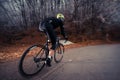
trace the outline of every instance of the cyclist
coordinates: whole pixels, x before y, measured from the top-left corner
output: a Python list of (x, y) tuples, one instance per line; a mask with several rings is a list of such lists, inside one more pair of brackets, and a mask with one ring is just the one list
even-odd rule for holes
[(64, 25), (64, 15), (60, 13), (59, 14), (58, 13), (56, 17), (50, 17), (43, 20), (39, 26), (39, 30), (45, 32), (48, 37), (50, 38), (52, 44), (52, 48), (51, 46), (48, 57), (46, 63), (47, 61), (47, 64), (50, 68), (51, 64), (52, 56), (53, 56), (55, 48), (56, 48), (57, 37), (55, 31), (54, 30), (59, 27), (60, 27), (61, 31), (61, 33), (65, 39), (69, 39), (68, 38), (65, 33), (63, 25)]

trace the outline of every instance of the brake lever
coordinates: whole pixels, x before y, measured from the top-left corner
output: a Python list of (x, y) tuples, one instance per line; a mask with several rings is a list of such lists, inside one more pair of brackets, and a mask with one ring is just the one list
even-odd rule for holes
[(64, 43), (65, 43), (69, 40), (65, 40)]

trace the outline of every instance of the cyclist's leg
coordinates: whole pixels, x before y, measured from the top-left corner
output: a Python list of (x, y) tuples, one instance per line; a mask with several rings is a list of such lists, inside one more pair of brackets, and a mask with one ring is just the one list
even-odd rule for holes
[[(52, 25), (50, 24), (46, 27), (48, 35), (51, 40), (52, 46), (50, 50), (49, 51), (48, 60), (50, 58), (51, 59), (54, 54), (54, 51), (56, 47), (56, 35)], [(50, 65), (51, 67), (51, 62)]]
[[(50, 23), (49, 26), (46, 27), (48, 35), (51, 41), (52, 45), (51, 50), (55, 50), (56, 46), (57, 37), (52, 25)], [(51, 53), (50, 55), (52, 55)]]

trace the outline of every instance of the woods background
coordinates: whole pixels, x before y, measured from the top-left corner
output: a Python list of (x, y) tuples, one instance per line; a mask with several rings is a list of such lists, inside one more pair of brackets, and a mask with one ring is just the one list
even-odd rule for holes
[[(37, 31), (39, 24), (43, 19), (50, 16), (54, 16), (58, 13), (63, 13), (65, 16), (65, 27), (67, 31), (69, 37), (71, 38), (73, 37), (80, 41), (84, 41), (88, 39), (103, 39), (116, 40), (120, 40), (120, 0), (0, 0), (0, 40), (3, 41), (10, 42), (13, 40), (22, 39), (25, 34), (25, 32), (29, 30), (30, 29), (34, 29)], [(29, 33), (32, 34), (32, 32)], [(73, 36), (76, 35), (76, 37)]]

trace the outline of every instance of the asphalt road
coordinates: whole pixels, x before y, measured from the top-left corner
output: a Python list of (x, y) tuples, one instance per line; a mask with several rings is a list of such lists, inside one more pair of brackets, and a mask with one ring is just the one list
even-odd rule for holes
[(39, 74), (29, 78), (25, 78), (20, 75), (18, 71), (18, 61), (20, 60), (11, 61), (13, 62), (0, 63), (0, 80), (120, 80), (120, 44), (114, 44), (110, 45), (105, 45), (91, 46), (79, 48), (70, 49), (66, 51), (63, 59), (61, 63), (57, 64), (54, 62), (52, 62), (52, 67), (45, 67)]

